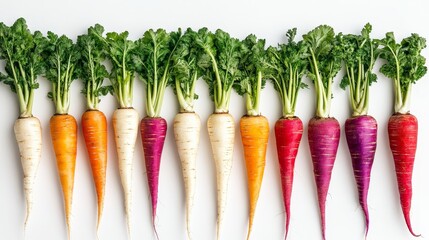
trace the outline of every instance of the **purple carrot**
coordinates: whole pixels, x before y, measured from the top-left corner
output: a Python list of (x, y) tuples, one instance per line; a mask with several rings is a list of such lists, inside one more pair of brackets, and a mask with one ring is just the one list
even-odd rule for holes
[(290, 206), (294, 172), (295, 161), (302, 136), (303, 130), (303, 125), (301, 120), (297, 117), (292, 117), (290, 118), (280, 118), (276, 123), (275, 127), (275, 131), (277, 150), (280, 170), (282, 189), (285, 210), (286, 212), (286, 225), (285, 240), (288, 234), (290, 219)]
[(369, 225), (369, 217), (367, 201), (368, 190), (369, 188), (371, 171), (374, 159), (377, 142), (377, 121), (372, 117), (367, 115), (348, 118), (345, 124), (345, 129), (346, 137), (351, 157), (354, 174), (358, 190), (360, 204), (364, 212), (366, 225), (365, 236), (367, 236)]
[(152, 205), (152, 219), (155, 232), (157, 236), (155, 225), (155, 219), (157, 206), (158, 196), (159, 170), (160, 172), (160, 162), (166, 135), (167, 125), (166, 120), (160, 117), (153, 118), (149, 117), (144, 117), (141, 122), (141, 135), (144, 153), (147, 176), (150, 194)]
[(309, 123), (308, 130), (308, 138), (312, 160), (313, 162), (314, 173), (318, 196), (319, 206), (321, 216), (322, 234), (325, 240), (325, 204), (330, 182), (332, 170), (334, 165), (340, 138), (340, 127), (338, 121), (334, 118), (312, 118)]

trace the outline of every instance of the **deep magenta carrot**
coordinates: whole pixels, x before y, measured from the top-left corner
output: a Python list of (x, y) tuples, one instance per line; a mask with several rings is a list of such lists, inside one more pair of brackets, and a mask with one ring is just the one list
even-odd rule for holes
[(141, 122), (141, 135), (144, 152), (145, 162), (147, 174), (148, 183), (151, 197), (152, 207), (152, 217), (154, 222), (156, 214), (157, 205), (158, 197), (158, 192), (159, 176), (161, 156), (166, 136), (167, 124), (164, 118), (156, 118), (144, 117)]
[(378, 43), (369, 37), (373, 27), (368, 23), (363, 28), (360, 35), (356, 35), (350, 34), (344, 35), (340, 33), (337, 37), (342, 58), (346, 68), (346, 72), (341, 82), (340, 86), (344, 89), (349, 87), (349, 98), (352, 112), (352, 116), (345, 122), (345, 131), (355, 179), (358, 191), (359, 201), (365, 216), (365, 236), (367, 236), (369, 227), (369, 218), (367, 198), (370, 182), (371, 171), (374, 159), (377, 143), (377, 123), (375, 119), (368, 115), (369, 101), (369, 87), (376, 81), (377, 77), (372, 71), (375, 62), (378, 56)]
[(275, 132), (277, 149), (280, 172), (283, 197), (284, 206), (286, 214), (285, 217), (285, 240), (287, 237), (291, 216), (290, 210), (295, 161), (302, 136), (303, 130), (303, 125), (301, 120), (295, 116), (295, 108), (297, 101), (298, 91), (306, 85), (301, 82), (309, 63), (307, 56), (308, 55), (307, 48), (303, 41), (295, 42), (294, 39), (296, 35), (297, 29), (295, 28), (287, 31), (288, 42), (285, 44), (280, 44), (276, 47), (268, 47), (267, 52), (268, 60), (271, 70), (269, 77), (273, 82), (274, 86), (280, 97), (282, 105), (282, 117), (275, 123)]
[(422, 49), (426, 48), (426, 40), (417, 34), (413, 34), (409, 37), (403, 39), (400, 44), (396, 42), (393, 32), (386, 33), (386, 37), (378, 42), (383, 46), (380, 57), (386, 60), (385, 64), (381, 67), (380, 72), (393, 80), (395, 97), (394, 115), (389, 119), (388, 128), (389, 141), (392, 154), (394, 160), (401, 205), (406, 224), (411, 234), (416, 237), (421, 236), (414, 232), (411, 225), (410, 214), (412, 195), (412, 176), (417, 145), (418, 126), (417, 118), (410, 113), (411, 88), (413, 84), (423, 77), (427, 71), (425, 64), (426, 60), (421, 54)]
[(277, 121), (275, 125), (275, 131), (277, 151), (280, 169), (281, 182), (282, 188), (284, 205), (286, 213), (286, 228), (285, 239), (289, 230), (290, 218), (290, 210), (291, 198), (293, 182), (295, 161), (302, 136), (303, 130), (303, 124), (301, 120), (297, 117), (292, 117), (290, 118), (282, 118)]
[(377, 122), (373, 117), (364, 115), (350, 118), (345, 122), (345, 133), (351, 157), (354, 174), (358, 190), (359, 202), (364, 212), (366, 225), (365, 235), (367, 235), (369, 226), (369, 218), (367, 198), (370, 182), (371, 171), (374, 160), (375, 152), (377, 144)]
[(308, 137), (313, 165), (314, 174), (321, 218), (322, 236), (326, 240), (325, 231), (326, 227), (325, 218), (325, 204), (330, 182), (332, 171), (336, 157), (339, 142), (340, 132), (340, 127), (338, 122), (335, 118), (330, 117), (330, 113), (332, 94), (332, 83), (335, 76), (341, 68), (342, 62), (340, 57), (342, 54), (337, 51), (338, 47), (334, 31), (332, 28), (326, 25), (321, 25), (303, 36), (304, 43), (308, 46), (309, 60), (309, 64), (307, 68), (308, 73), (307, 76), (313, 81), (316, 94), (316, 112), (315, 117), (310, 120), (308, 127)]
[(161, 156), (166, 135), (167, 125), (166, 120), (160, 117), (164, 94), (168, 81), (172, 78), (171, 73), (172, 56), (175, 51), (177, 45), (182, 39), (181, 31), (167, 33), (164, 29), (155, 30), (151, 29), (144, 33), (143, 37), (137, 40), (137, 56), (136, 65), (137, 71), (144, 81), (146, 93), (146, 117), (141, 120), (141, 135), (145, 159), (146, 170), (152, 205), (152, 221), (155, 234), (158, 239), (155, 223), (156, 212), (158, 199), (158, 191), (159, 179)]
[(322, 232), (323, 237), (325, 240), (325, 204), (330, 182), (332, 171), (336, 157), (340, 136), (340, 126), (338, 122), (335, 118), (312, 118), (308, 125), (308, 138), (313, 165), (319, 203), (319, 207), (321, 216)]

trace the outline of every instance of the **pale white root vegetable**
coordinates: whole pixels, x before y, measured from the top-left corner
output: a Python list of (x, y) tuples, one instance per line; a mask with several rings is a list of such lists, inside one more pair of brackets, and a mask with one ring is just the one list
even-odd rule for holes
[(180, 113), (175, 116), (173, 125), (176, 144), (181, 162), (185, 190), (186, 208), (186, 219), (188, 239), (192, 240), (192, 234), (191, 227), (194, 204), (194, 200), (196, 185), (196, 160), (199, 144), (201, 123), (199, 115), (191, 112), (186, 112), (184, 113)]
[(232, 167), (232, 163), (235, 131), (235, 125), (233, 117), (228, 113), (213, 113), (208, 119), (207, 123), (208, 131), (212, 149), (214, 161), (215, 161), (217, 178), (217, 204), (218, 208), (217, 229), (217, 239), (220, 239), (220, 231), (223, 221), (223, 217), (226, 207), (227, 201), (228, 183)]
[(132, 228), (131, 223), (132, 188), (132, 176), (133, 168), (134, 150), (138, 132), (139, 120), (139, 116), (136, 110), (132, 108), (121, 108), (115, 110), (112, 119), (113, 123), (114, 135), (116, 145), (118, 160), (119, 171), (124, 194), (125, 212), (127, 221), (128, 233), (130, 237)]
[(32, 117), (28, 117), (24, 118), (20, 118), (15, 121), (14, 127), (14, 131), (18, 146), (20, 154), (21, 162), (23, 170), (23, 175), (24, 193), (25, 195), (27, 208), (26, 212), (25, 227), (27, 224), (29, 219), (33, 204), (33, 188), (37, 172), (41, 157), (42, 140), (41, 129), (41, 125), (39, 119)]

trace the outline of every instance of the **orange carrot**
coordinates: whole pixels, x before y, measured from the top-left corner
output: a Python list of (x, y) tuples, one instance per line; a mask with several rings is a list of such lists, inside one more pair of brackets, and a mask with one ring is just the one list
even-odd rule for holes
[(243, 116), (240, 121), (240, 129), (247, 172), (249, 197), (249, 219), (248, 238), (252, 229), (255, 212), (264, 173), (266, 159), (265, 159), (269, 133), (269, 124), (267, 119), (263, 116)]
[(98, 229), (103, 210), (104, 202), (105, 188), (106, 178), (107, 156), (107, 123), (105, 115), (101, 111), (95, 110), (87, 110), (82, 117), (82, 127), (91, 167), (97, 196), (98, 213), (97, 228)]
[(73, 116), (66, 114), (56, 114), (50, 118), (50, 131), (55, 154), (56, 156), (58, 171), (63, 192), (65, 206), (66, 222), (69, 231), (70, 233), (70, 221), (74, 180), (76, 158), (77, 146), (77, 122)]

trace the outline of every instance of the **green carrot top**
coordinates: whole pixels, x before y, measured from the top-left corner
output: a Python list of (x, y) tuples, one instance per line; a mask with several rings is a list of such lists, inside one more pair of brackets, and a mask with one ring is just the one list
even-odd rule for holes
[(242, 50), (239, 65), (240, 74), (238, 80), (232, 85), (239, 95), (245, 95), (246, 101), (247, 115), (252, 116), (256, 116), (260, 114), (259, 110), (260, 96), (261, 89), (266, 85), (265, 76), (268, 69), (267, 60), (267, 56), (265, 48), (265, 40), (259, 39), (253, 34), (245, 38), (242, 42)]
[(86, 96), (88, 109), (98, 109), (99, 97), (105, 95), (109, 92), (110, 88), (106, 86), (102, 86), (104, 81), (104, 79), (108, 77), (108, 73), (105, 66), (101, 63), (105, 60), (105, 53), (103, 50), (103, 46), (100, 42), (95, 39), (93, 35), (88, 34), (84, 35), (78, 36), (77, 41), (78, 50), (81, 54), (79, 65), (80, 70), (79, 73), (79, 77), (83, 82), (84, 86), (82, 92)]
[(307, 69), (309, 56), (306, 45), (302, 41), (298, 42), (293, 41), (296, 35), (296, 28), (287, 31), (286, 37), (288, 38), (287, 44), (279, 44), (278, 47), (269, 47), (267, 51), (270, 72), (268, 78), (272, 80), (275, 88), (280, 96), (282, 104), (282, 114), (284, 118), (293, 117), (295, 116), (295, 110), (298, 93), (301, 88), (305, 88), (308, 86), (301, 81)]
[(73, 43), (73, 41), (64, 35), (60, 36), (60, 37), (52, 32), (48, 32), (47, 38), (48, 40), (48, 44), (44, 52), (44, 56), (46, 67), (45, 77), (52, 83), (52, 91), (48, 93), (48, 97), (53, 100), (56, 109), (55, 114), (68, 114), (70, 103), (70, 87), (72, 82), (77, 79), (78, 73), (77, 64), (80, 57), (79, 51), (77, 49), (77, 45)]
[(367, 115), (369, 103), (369, 86), (377, 80), (377, 76), (372, 71), (375, 62), (379, 54), (378, 47), (378, 43), (370, 38), (370, 34), (372, 30), (372, 27), (368, 22), (361, 31), (361, 35), (354, 35), (352, 34), (344, 35), (340, 33), (337, 37), (342, 60), (344, 61), (346, 68), (346, 72), (341, 82), (340, 86), (344, 89), (348, 86), (350, 92), (349, 96), (351, 105), (353, 111), (352, 115), (355, 116)]
[(198, 31), (198, 35), (196, 41), (199, 46), (204, 50), (205, 54), (200, 57), (198, 64), (203, 72), (202, 76), (209, 86), (209, 90), (215, 104), (215, 113), (227, 113), (229, 110), (230, 97), (233, 84), (238, 78), (240, 74), (238, 68), (241, 52), (241, 43), (238, 39), (230, 37), (229, 34), (219, 29), (214, 33), (210, 32), (207, 28), (203, 28)]
[(316, 114), (317, 117), (325, 118), (329, 117), (332, 95), (332, 85), (333, 79), (341, 68), (341, 59), (336, 49), (335, 33), (332, 27), (325, 25), (321, 25), (303, 36), (303, 42), (307, 45), (310, 55), (307, 75), (314, 82), (316, 93), (316, 103), (317, 107)]
[(426, 42), (425, 38), (421, 37), (417, 34), (414, 34), (404, 39), (399, 43), (396, 43), (393, 32), (386, 33), (385, 38), (380, 40), (379, 42), (382, 47), (380, 57), (386, 60), (386, 63), (381, 67), (380, 72), (394, 81), (395, 105), (395, 113), (399, 113), (404, 114), (409, 113), (410, 109), (411, 89), (412, 84), (422, 78), (427, 73), (427, 68), (425, 65), (426, 59), (421, 54), (421, 50), (426, 47)]
[(150, 29), (144, 33), (143, 37), (137, 41), (136, 55), (134, 59), (135, 63), (136, 69), (146, 85), (146, 112), (148, 117), (159, 117), (163, 101), (164, 93), (168, 82), (171, 81), (171, 56), (175, 50), (178, 42), (182, 35), (180, 31), (168, 33), (163, 29), (154, 30)]
[(34, 95), (34, 90), (38, 88), (37, 76), (44, 73), (44, 62), (41, 54), (44, 50), (47, 44), (46, 38), (38, 31), (31, 33), (27, 26), (25, 19), (19, 17), (11, 27), (9, 27), (2, 23), (0, 23), (0, 59), (5, 60), (5, 73), (0, 72), (0, 81), (10, 86), (11, 90), (17, 94), (20, 110), (20, 117), (31, 117)]
[(120, 108), (128, 108), (132, 107), (133, 97), (133, 89), (135, 65), (134, 64), (134, 55), (135, 43), (127, 38), (129, 34), (127, 31), (121, 33), (111, 32), (107, 33), (105, 38), (103, 35), (104, 29), (101, 25), (97, 24), (93, 27), (89, 28), (88, 33), (102, 44), (107, 57), (112, 62), (112, 67), (109, 78), (111, 83), (112, 92), (118, 101)]
[(204, 54), (195, 42), (198, 33), (192, 30), (193, 29), (188, 28), (177, 45), (176, 49), (171, 57), (172, 61), (172, 71), (171, 73), (173, 81), (170, 81), (170, 84), (173, 88), (179, 103), (181, 112), (194, 112), (194, 100), (198, 98), (198, 96), (195, 92), (196, 81), (202, 76), (202, 72), (198, 65), (198, 60), (202, 53)]

